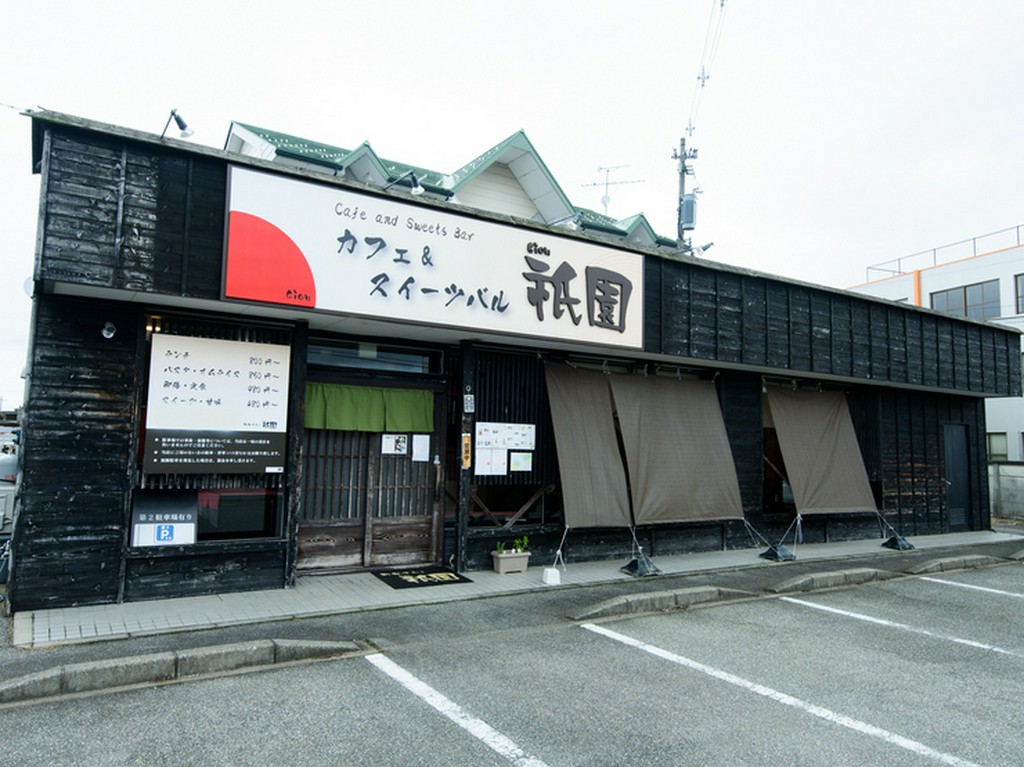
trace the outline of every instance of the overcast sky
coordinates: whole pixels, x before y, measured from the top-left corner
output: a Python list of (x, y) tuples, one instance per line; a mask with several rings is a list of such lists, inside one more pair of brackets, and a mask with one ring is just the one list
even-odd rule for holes
[(18, 112), (41, 107), (159, 134), (173, 106), (195, 130), (192, 142), (221, 148), (233, 119), (349, 148), (368, 140), (381, 157), (449, 173), (522, 128), (574, 205), (600, 210), (608, 178), (609, 214), (620, 219), (643, 211), (661, 235), (674, 236), (678, 174), (672, 155), (681, 137), (699, 151), (686, 187), (702, 189), (693, 244), (715, 243), (706, 258), (811, 282), (844, 288), (864, 281), (867, 265), (1024, 224), (1024, 44), (1024, 3), (1014, 0), (725, 0), (572, 0), (338, 0), (281, 2), (188, 0), (157, 4), (128, 0), (8, 2), (0, 38), (0, 202), (6, 289), (0, 309), (0, 396), (4, 410), (21, 404), (30, 307), (23, 285), (33, 268), (39, 178), (31, 173), (30, 121)]

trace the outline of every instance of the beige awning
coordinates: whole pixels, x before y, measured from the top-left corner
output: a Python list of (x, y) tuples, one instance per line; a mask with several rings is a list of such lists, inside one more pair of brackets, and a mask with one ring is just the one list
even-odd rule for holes
[(639, 524), (703, 520), (743, 519), (743, 509), (735, 467), (714, 384), (710, 381), (619, 375), (610, 378), (627, 460), (635, 521)]
[(794, 391), (775, 386), (768, 386), (767, 396), (797, 510), (801, 514), (844, 513), (877, 510), (844, 393), (840, 391)]
[(598, 372), (575, 369), (563, 364), (545, 363), (545, 372), (560, 471), (566, 528), (629, 527), (631, 523), (625, 474), (616, 437), (611, 398), (606, 376)]

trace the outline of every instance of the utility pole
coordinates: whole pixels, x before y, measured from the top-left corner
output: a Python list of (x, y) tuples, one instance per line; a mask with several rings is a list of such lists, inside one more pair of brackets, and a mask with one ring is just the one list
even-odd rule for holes
[(685, 138), (681, 138), (678, 151), (673, 152), (673, 158), (679, 161), (679, 184), (677, 218), (678, 249), (685, 251), (689, 249), (689, 243), (685, 235), (685, 231), (692, 231), (695, 226), (695, 209), (696, 199), (694, 194), (686, 194), (686, 176), (693, 172), (691, 167), (687, 165), (687, 159), (697, 159), (697, 149), (687, 150)]

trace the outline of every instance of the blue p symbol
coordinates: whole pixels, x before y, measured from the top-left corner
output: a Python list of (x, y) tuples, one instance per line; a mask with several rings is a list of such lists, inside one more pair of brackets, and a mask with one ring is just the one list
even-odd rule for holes
[(156, 541), (173, 541), (174, 537), (174, 525), (157, 525), (156, 530)]

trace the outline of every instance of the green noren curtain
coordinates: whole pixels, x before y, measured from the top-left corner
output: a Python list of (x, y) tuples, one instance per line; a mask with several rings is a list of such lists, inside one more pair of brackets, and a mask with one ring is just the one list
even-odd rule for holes
[(434, 402), (432, 391), (355, 386), (314, 382), (308, 382), (306, 386), (304, 427), (308, 428), (350, 431), (383, 432), (412, 432), (429, 433), (433, 431)]

